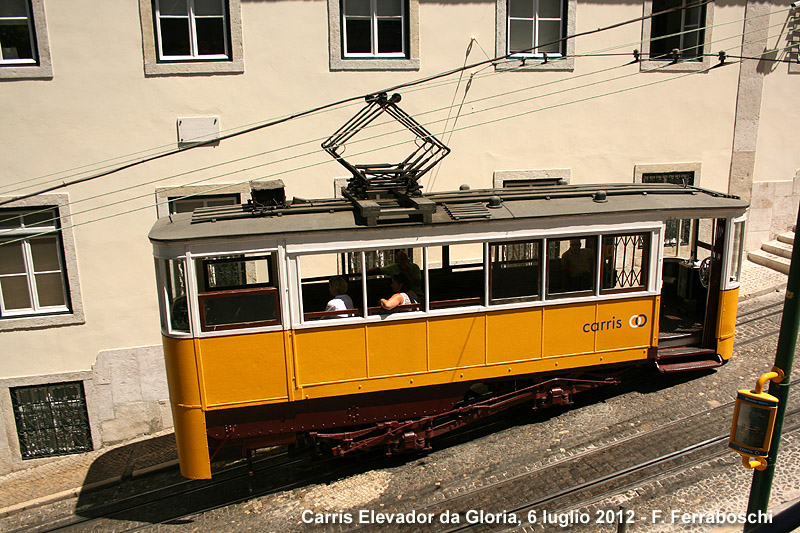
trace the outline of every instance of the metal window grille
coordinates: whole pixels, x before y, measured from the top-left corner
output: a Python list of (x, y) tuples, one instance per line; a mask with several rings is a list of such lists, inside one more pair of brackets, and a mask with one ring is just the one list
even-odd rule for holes
[(83, 383), (79, 381), (54, 384), (19, 387), (10, 389), (13, 409), (17, 426), (21, 455), (23, 459), (29, 459), (72, 454), (93, 450)]
[(605, 243), (604, 247), (608, 255), (605, 257), (604, 278), (603, 289), (643, 287), (646, 283), (645, 274), (645, 253), (647, 246), (645, 235), (621, 235), (605, 237)]
[(642, 183), (667, 183), (688, 186), (694, 186), (694, 171), (686, 171), (684, 172), (674, 172), (652, 173), (642, 173)]

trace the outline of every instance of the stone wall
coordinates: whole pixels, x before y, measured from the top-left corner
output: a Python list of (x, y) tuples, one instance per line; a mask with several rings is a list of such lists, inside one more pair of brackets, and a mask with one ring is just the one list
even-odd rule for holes
[(793, 180), (754, 182), (753, 187), (747, 225), (747, 234), (745, 242), (745, 249), (749, 251), (758, 249), (762, 243), (774, 239), (777, 234), (788, 231), (796, 223), (798, 208), (800, 204), (800, 170), (797, 171)]

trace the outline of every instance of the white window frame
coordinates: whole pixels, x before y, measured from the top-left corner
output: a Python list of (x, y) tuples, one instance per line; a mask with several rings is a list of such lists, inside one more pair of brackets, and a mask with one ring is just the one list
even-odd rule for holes
[[(32, 307), (19, 309), (6, 309), (2, 291), (0, 291), (0, 317), (9, 318), (39, 314), (69, 312), (68, 297), (65, 285), (66, 277), (63, 266), (64, 260), (60, 238), (56, 242), (57, 254), (60, 268), (56, 270), (49, 270), (37, 271), (34, 263), (30, 240), (44, 234), (58, 234), (58, 228), (54, 220), (46, 225), (28, 227), (24, 226), (24, 218), (20, 218), (20, 228), (0, 229), (0, 238), (10, 238), (14, 240), (18, 239), (22, 249), (22, 257), (25, 270), (24, 274), (27, 280), (29, 301)], [(40, 305), (36, 276), (43, 274), (53, 274), (58, 272), (62, 277), (62, 289), (65, 305), (45, 306)], [(21, 274), (0, 274), (0, 278), (21, 277)], [(0, 218), (5, 218), (4, 212), (0, 209)]]
[[(22, 312), (13, 310), (7, 314), (5, 310), (0, 321), (0, 331), (9, 331), (36, 328), (83, 324), (85, 321), (78, 274), (76, 249), (71, 224), (68, 195), (62, 194), (50, 195), (46, 194), (4, 205), (3, 208), (36, 210), (48, 207), (57, 208), (60, 218), (60, 250), (66, 294), (64, 306), (53, 306), (41, 308), (35, 311), (29, 309)], [(13, 229), (9, 231), (1, 231), (0, 235), (7, 236), (15, 233), (19, 236), (37, 234), (48, 230), (42, 226), (25, 230)], [(4, 216), (0, 210), (0, 217)]]
[(26, 0), (27, 15), (26, 19), (28, 24), (30, 40), (34, 58), (30, 59), (12, 59), (6, 60), (2, 58), (2, 51), (0, 51), (0, 79), (50, 79), (54, 76), (49, 48), (49, 43), (44, 6), (44, 0)]
[[(161, 15), (159, 5), (162, 0), (154, 0), (155, 4), (155, 25), (157, 38), (159, 59), (161, 61), (185, 61), (208, 60), (226, 60), (230, 59), (229, 43), (230, 27), (228, 18), (225, 7), (225, 0), (219, 0), (222, 13), (223, 25), (226, 30), (224, 46), (225, 50), (224, 54), (209, 54), (203, 55), (199, 52), (197, 40), (197, 28), (196, 21), (199, 19), (211, 18), (218, 19), (219, 17), (215, 15), (197, 15), (195, 12), (195, 0), (184, 0), (187, 4), (187, 17), (176, 15)], [(163, 53), (163, 41), (161, 33), (161, 26), (160, 21), (163, 19), (183, 19), (188, 17), (189, 26), (190, 54), (186, 55), (168, 56)]]
[[(345, 54), (344, 44), (345, 28), (342, 0), (328, 0), (329, 50), (329, 67), (331, 71), (365, 70), (374, 71), (387, 70), (412, 71), (420, 69), (419, 48), (419, 0), (404, 0), (404, 8), (402, 12), (403, 22), (403, 53), (379, 54)], [(375, 17), (372, 34), (373, 40), (377, 39), (377, 17)], [(371, 0), (371, 14), (376, 15), (375, 0)], [(373, 50), (377, 50), (376, 43), (373, 43)]]
[[(401, 2), (400, 15), (378, 16), (377, 9), (378, 0), (370, 0), (370, 13), (368, 16), (356, 15), (348, 15), (344, 10), (342, 14), (343, 52), (344, 58), (405, 58), (407, 54), (407, 33), (406, 29), (407, 11), (407, 0), (398, 0)], [(348, 38), (347, 31), (347, 20), (368, 20), (370, 23), (370, 41), (371, 53), (350, 52), (347, 49)], [(378, 46), (379, 21), (384, 20), (397, 20), (398, 18), (401, 23), (401, 42), (402, 50), (398, 52), (379, 53)], [(349, 0), (341, 0), (345, 3)]]
[[(692, 72), (699, 71), (709, 68), (711, 64), (711, 56), (705, 55), (699, 60), (694, 59), (680, 60), (676, 62), (666, 59), (650, 60), (652, 29), (653, 0), (644, 0), (641, 49), (643, 58), (640, 62), (640, 71), (645, 72), (651, 71), (656, 72)], [(704, 33), (702, 46), (706, 49), (707, 43), (713, 42), (711, 38), (713, 23), (714, 2), (710, 2), (705, 5), (706, 9), (705, 21), (701, 21)], [(682, 0), (684, 5), (687, 0)]]
[[(575, 38), (567, 38), (563, 47), (564, 54), (547, 54), (547, 61), (544, 54), (516, 54), (509, 60), (496, 62), (495, 70), (522, 71), (574, 71)], [(496, 57), (503, 57), (509, 54), (509, 34), (510, 18), (508, 8), (508, 0), (496, 0), (496, 46), (495, 53)], [(561, 37), (568, 37), (576, 33), (577, 0), (563, 0), (561, 6), (561, 21), (566, 17), (565, 34)]]
[[(517, 20), (530, 21), (533, 26), (533, 39), (534, 48), (530, 51), (511, 54), (511, 57), (519, 57), (544, 58), (544, 53), (536, 51), (541, 44), (539, 41), (539, 23), (549, 21), (558, 21), (563, 29), (564, 21), (564, 14), (565, 6), (563, 1), (559, 0), (559, 15), (557, 18), (543, 17), (539, 17), (539, 2), (543, 0), (526, 0), (533, 3), (533, 17), (514, 17), (509, 14), (507, 18), (508, 24), (507, 32), (510, 37), (511, 31), (511, 24), (513, 20)], [(548, 56), (559, 58), (564, 55), (560, 52), (556, 53), (548, 53)], [(510, 53), (508, 47), (510, 44), (510, 38), (508, 38), (506, 53)]]
[[(156, 0), (139, 0), (140, 17), (142, 33), (145, 76), (161, 76), (203, 74), (239, 74), (244, 72), (241, 0), (223, 0), (223, 14), (227, 30), (226, 47), (226, 55), (182, 56), (169, 56), (162, 58), (160, 28), (156, 11)], [(188, 0), (193, 4), (194, 0)]]

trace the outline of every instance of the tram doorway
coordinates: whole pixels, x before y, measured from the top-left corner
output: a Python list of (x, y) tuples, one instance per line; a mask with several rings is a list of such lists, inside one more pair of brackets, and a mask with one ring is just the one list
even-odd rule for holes
[(721, 288), (721, 259), (724, 242), (725, 221), (721, 219), (667, 219), (663, 255), (661, 306), (659, 332), (659, 347), (680, 346), (702, 346), (710, 344), (715, 324), (714, 320), (719, 304), (719, 292)]

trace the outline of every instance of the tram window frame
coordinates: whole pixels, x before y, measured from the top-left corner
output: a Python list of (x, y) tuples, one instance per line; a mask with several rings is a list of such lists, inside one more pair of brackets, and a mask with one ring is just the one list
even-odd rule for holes
[[(542, 301), (542, 284), (544, 239), (539, 239), (528, 239), (509, 241), (497, 241), (488, 243), (489, 251), (489, 270), (488, 274), (489, 292), (489, 306), (537, 301)], [(500, 247), (531, 246), (530, 251), (536, 255), (530, 258), (514, 258), (514, 263), (537, 263), (531, 267), (521, 267), (527, 270), (534, 269), (536, 275), (533, 280), (532, 288), (536, 291), (532, 294), (520, 294), (508, 297), (495, 297), (495, 290), (498, 285), (496, 277), (496, 273), (506, 268), (499, 269), (498, 265), (507, 264), (511, 262), (497, 259), (495, 254), (500, 252)], [(519, 284), (511, 284), (515, 287), (519, 287)], [(518, 265), (510, 268), (520, 268)]]
[[(603, 234), (601, 237), (602, 247), (601, 245), (602, 254), (600, 264), (600, 295), (647, 291), (650, 272), (650, 249), (652, 241), (650, 232), (633, 232), (629, 233), (615, 233)], [(605, 286), (609, 272), (607, 269), (608, 265), (605, 252), (607, 239), (625, 238), (626, 237), (640, 237), (643, 241), (637, 241), (634, 245), (633, 258), (635, 267), (637, 251), (641, 250), (639, 259), (642, 264), (637, 277), (641, 284), (621, 287), (616, 287), (618, 278), (615, 275), (614, 282), (614, 286), (610, 287)]]
[[(269, 251), (252, 252), (228, 254), (221, 256), (194, 256), (195, 275), (198, 291), (197, 298), (201, 332), (211, 332), (274, 326), (280, 326), (282, 322), (281, 314), (280, 289), (276, 265), (277, 253)], [(214, 300), (228, 298), (234, 301), (243, 297), (258, 298), (264, 295), (271, 295), (267, 309), (272, 318), (243, 321), (233, 321), (211, 324), (208, 320), (208, 312), (213, 306)], [(240, 282), (226, 285), (210, 285), (208, 266), (242, 263), (242, 268), (239, 273)], [(245, 263), (266, 261), (266, 282), (255, 279), (248, 283), (249, 272)], [(252, 275), (259, 275), (257, 265)]]
[[(175, 258), (156, 257), (157, 274), (161, 288), (159, 292), (161, 323), (163, 330), (170, 334), (177, 335), (191, 335), (191, 316), (189, 307), (188, 280), (185, 258), (181, 257)], [(183, 292), (179, 293), (175, 292), (176, 281), (181, 281)], [(185, 322), (178, 322), (177, 318), (183, 318)], [(180, 309), (180, 313), (175, 312)]]
[(741, 280), (742, 265), (744, 248), (745, 232), (745, 226), (746, 220), (744, 218), (732, 221), (733, 234), (731, 240), (731, 250), (729, 256), (728, 284), (739, 284)]
[[(546, 239), (545, 246), (546, 277), (545, 288), (545, 300), (576, 298), (597, 295), (598, 279), (599, 245), (599, 234), (590, 235), (572, 235), (560, 237), (554, 237)], [(570, 248), (570, 244), (565, 251), (559, 251), (558, 257), (551, 257), (554, 242), (569, 242), (574, 240), (580, 240), (586, 243), (593, 242), (594, 247), (590, 262), (591, 268), (588, 278), (591, 282), (591, 287), (586, 289), (569, 290), (559, 286), (557, 291), (552, 288), (554, 280), (553, 275), (555, 271), (554, 265), (558, 264), (558, 272), (562, 279), (565, 277), (562, 264), (564, 256)], [(583, 243), (580, 249), (587, 250)], [(557, 264), (552, 261), (558, 259)], [(560, 244), (558, 249), (562, 250)]]
[[(299, 296), (298, 301), (303, 323), (315, 323), (319, 320), (357, 318), (363, 318), (363, 278), (361, 266), (361, 251), (350, 252), (320, 252), (297, 255), (295, 259), (298, 277)], [(340, 277), (347, 283), (347, 290), (343, 293), (351, 297), (354, 308), (345, 310), (322, 310), (308, 311), (306, 307), (311, 292), (319, 292), (319, 289), (309, 290), (309, 285), (325, 281), (324, 285), (327, 290), (330, 286), (330, 280), (335, 277)], [(303, 264), (315, 257), (323, 257), (328, 256), (335, 265), (335, 272), (327, 273), (321, 276), (304, 277), (304, 269)], [(317, 300), (326, 306), (334, 298), (329, 292), (321, 299), (316, 295)]]
[[(418, 312), (426, 310), (425, 294), (427, 278), (425, 260), (426, 253), (423, 247), (410, 245), (397, 245), (390, 247), (378, 249), (361, 250), (361, 265), (366, 265), (364, 272), (364, 292), (366, 296), (364, 304), (368, 317), (384, 315), (402, 312)], [(384, 309), (379, 303), (381, 299), (389, 299), (393, 294), (389, 288), (377, 296), (374, 295), (375, 287), (383, 277), (390, 284), (394, 274), (383, 270), (394, 270), (393, 266), (398, 264), (396, 258), (397, 253), (402, 251), (406, 253), (408, 260), (419, 268), (419, 291), (414, 291), (418, 301), (403, 305), (399, 305), (391, 309)], [(381, 265), (369, 266), (371, 257), (386, 264)], [(421, 265), (416, 261), (422, 257)]]
[[(426, 257), (425, 274), (428, 280), (426, 291), (427, 308), (432, 311), (468, 308), (472, 308), (486, 305), (487, 295), (487, 251), (486, 240), (476, 241), (455, 242), (448, 244), (434, 244), (426, 246)], [(469, 277), (468, 271), (480, 270), (480, 282), (472, 286), (479, 286), (479, 295), (462, 298), (449, 298), (439, 299), (436, 295), (439, 290), (438, 281), (434, 282), (430, 277), (435, 270), (430, 267), (431, 257), (431, 251), (436, 248), (441, 248), (441, 268), (437, 270), (435, 277), (439, 276), (438, 272), (449, 274), (460, 270), (462, 277)], [(454, 256), (451, 247), (476, 246), (481, 247), (480, 262), (465, 262), (461, 260), (451, 260)], [(468, 289), (469, 284), (461, 286)], [(469, 260), (478, 258), (469, 258)]]

